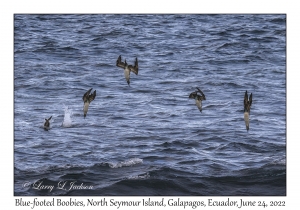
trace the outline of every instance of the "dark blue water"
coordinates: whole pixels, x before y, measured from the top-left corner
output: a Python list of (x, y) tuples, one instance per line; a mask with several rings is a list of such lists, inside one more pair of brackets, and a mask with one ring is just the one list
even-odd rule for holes
[[(204, 195), (286, 195), (286, 15), (27, 15), (14, 15), (14, 195)], [(119, 55), (133, 66), (136, 56), (139, 62), (139, 75), (131, 74), (131, 84), (127, 85), (122, 69), (115, 65)], [(243, 117), (243, 99), (246, 90), (253, 95), (250, 119), (250, 129), (247, 133)], [(97, 91), (96, 99), (91, 102), (87, 116), (83, 117), (83, 95), (90, 87)], [(189, 95), (198, 86), (206, 96), (201, 114)], [(48, 132), (43, 129), (44, 119), (51, 117), (51, 128)], [(71, 189), (67, 188), (72, 182), (91, 188)], [(61, 183), (66, 183), (65, 190), (57, 188)], [(40, 189), (54, 185), (54, 190)]]

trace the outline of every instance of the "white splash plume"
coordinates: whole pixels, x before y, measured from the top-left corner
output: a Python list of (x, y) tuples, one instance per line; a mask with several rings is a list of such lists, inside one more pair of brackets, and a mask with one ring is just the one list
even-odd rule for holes
[(63, 124), (62, 122), (63, 127), (71, 127), (72, 125), (72, 118), (71, 120), (72, 114), (72, 110), (68, 107), (64, 105), (64, 119)]

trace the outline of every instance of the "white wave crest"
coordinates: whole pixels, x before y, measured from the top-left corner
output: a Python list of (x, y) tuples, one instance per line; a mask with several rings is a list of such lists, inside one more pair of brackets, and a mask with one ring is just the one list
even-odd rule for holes
[(150, 178), (150, 174), (147, 172), (148, 173), (134, 176), (129, 176), (128, 179), (132, 180), (145, 179), (149, 179)]
[(128, 167), (131, 166), (138, 164), (143, 163), (143, 160), (138, 158), (132, 158), (134, 159), (130, 159), (122, 162), (116, 163), (109, 163), (109, 167), (112, 168)]

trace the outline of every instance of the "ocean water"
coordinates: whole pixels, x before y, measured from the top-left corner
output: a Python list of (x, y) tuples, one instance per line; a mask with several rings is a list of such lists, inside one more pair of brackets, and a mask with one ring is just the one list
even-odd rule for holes
[[(15, 196), (62, 195), (145, 195), (168, 195), (237, 196), (286, 195), (286, 16), (281, 14), (255, 15), (230, 14), (216, 15), (190, 14), (162, 15), (132, 15), (84, 14), (68, 15), (56, 14), (46, 15), (14, 14), (14, 192)], [(115, 65), (119, 54), (132, 66), (137, 56), (139, 64), (139, 75), (131, 74), (130, 86), (126, 83), (123, 70)], [(253, 95), (250, 117), (250, 129), (247, 133), (243, 116), (243, 98), (246, 90)], [(97, 93), (95, 100), (91, 102), (86, 118), (83, 117), (83, 94), (92, 87)], [(201, 114), (195, 104), (195, 100), (188, 97), (198, 86), (206, 96)], [(43, 130), (43, 123), (51, 116), (51, 130)]]

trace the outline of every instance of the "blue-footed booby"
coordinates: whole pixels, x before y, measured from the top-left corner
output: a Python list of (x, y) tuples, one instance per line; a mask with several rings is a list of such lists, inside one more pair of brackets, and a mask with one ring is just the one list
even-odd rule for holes
[(125, 58), (125, 62), (122, 62), (121, 58), (121, 54), (116, 61), (116, 66), (120, 67), (124, 69), (124, 75), (126, 80), (129, 86), (130, 84), (130, 73), (131, 71), (137, 75), (138, 75), (138, 62), (137, 58), (136, 58), (134, 66), (130, 65), (127, 64), (126, 60)]
[[(191, 98), (195, 99), (196, 103), (197, 106), (200, 112), (202, 113), (202, 101), (205, 100), (206, 100), (206, 98), (203, 92), (197, 87), (197, 90), (193, 92), (189, 95), (189, 98)], [(198, 91), (200, 94), (202, 95), (198, 95)]]
[(82, 100), (83, 98), (84, 104), (83, 110), (84, 112), (84, 118), (86, 117), (90, 103), (95, 99), (96, 95), (96, 90), (91, 94), (90, 94), (92, 89), (92, 88), (90, 89), (84, 94)]
[(252, 102), (252, 92), (250, 95), (248, 100), (248, 96), (247, 89), (244, 96), (244, 119), (247, 131), (248, 133), (249, 127), (249, 123), (250, 109)]
[(50, 128), (50, 121), (52, 117), (51, 115), (51, 117), (47, 119), (45, 117), (44, 129), (48, 131)]

